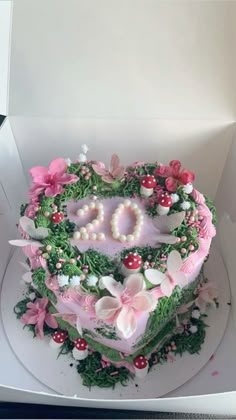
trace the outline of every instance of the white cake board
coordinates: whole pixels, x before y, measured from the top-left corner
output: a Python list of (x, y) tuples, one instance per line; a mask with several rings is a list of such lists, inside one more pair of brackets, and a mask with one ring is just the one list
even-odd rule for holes
[[(206, 274), (209, 279), (215, 281), (219, 288), (219, 300), (220, 306), (218, 310), (210, 309), (206, 321), (208, 325), (205, 342), (199, 355), (191, 355), (186, 353), (182, 357), (176, 357), (174, 362), (169, 361), (161, 366), (155, 366), (144, 380), (130, 380), (127, 387), (118, 385), (115, 389), (103, 389), (95, 387), (90, 390), (82, 385), (80, 376), (76, 370), (74, 360), (67, 356), (62, 356), (57, 360), (57, 353), (52, 350), (48, 344), (49, 339), (40, 340), (32, 338), (32, 334), (27, 331), (16, 317), (13, 311), (13, 307), (22, 297), (24, 289), (21, 279), (24, 270), (18, 262), (25, 260), (20, 250), (15, 252), (8, 267), (3, 283), (1, 295), (1, 305), (2, 317), (6, 335), (13, 350), (20, 361), (32, 375), (55, 392), (67, 396), (77, 396), (84, 399), (105, 400), (125, 400), (158, 398), (176, 389), (189, 380), (203, 368), (217, 348), (224, 334), (228, 319), (229, 311), (230, 290), (227, 273), (222, 259), (218, 251), (212, 247), (211, 255), (206, 265)], [(70, 367), (71, 362), (74, 366)]]

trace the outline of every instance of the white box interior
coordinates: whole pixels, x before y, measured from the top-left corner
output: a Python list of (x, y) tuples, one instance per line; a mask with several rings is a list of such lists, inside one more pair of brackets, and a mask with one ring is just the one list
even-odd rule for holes
[[(196, 186), (215, 200), (219, 219), (217, 243), (221, 250), (228, 271), (232, 294), (232, 312), (224, 338), (215, 355), (215, 360), (190, 381), (162, 399), (118, 402), (80, 400), (56, 395), (27, 372), (11, 350), (0, 325), (1, 348), (0, 369), (0, 399), (12, 401), (41, 402), (54, 404), (171, 411), (188, 411), (225, 414), (236, 414), (236, 333), (235, 328), (236, 268), (234, 245), (236, 234), (236, 193), (234, 188), (236, 151), (235, 123), (236, 107), (235, 74), (236, 52), (236, 4), (232, 2), (157, 2), (153, 0), (136, 0), (135, 5), (132, 0), (111, 1), (52, 0), (46, 5), (39, 1), (22, 0), (17, 2), (4, 1), (0, 5), (0, 42), (1, 49), (0, 70), (1, 113), (8, 116), (0, 129), (0, 224), (1, 234), (0, 279), (2, 279), (12, 251), (6, 242), (14, 236), (19, 204), (25, 200), (28, 181), (28, 169), (36, 164), (47, 164), (51, 158), (58, 156), (75, 158), (79, 153), (81, 143), (90, 145), (90, 156), (107, 162), (112, 152), (117, 152), (125, 164), (132, 160), (157, 160), (165, 162), (173, 158), (180, 159), (186, 167), (192, 168), (197, 175)], [(217, 368), (219, 375), (212, 377), (210, 372)]]

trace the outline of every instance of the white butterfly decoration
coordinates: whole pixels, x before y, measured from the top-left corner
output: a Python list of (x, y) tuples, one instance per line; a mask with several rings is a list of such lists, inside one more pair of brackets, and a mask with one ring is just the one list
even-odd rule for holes
[(182, 264), (182, 260), (180, 255), (178, 251), (173, 250), (170, 253), (167, 260), (167, 269), (165, 273), (163, 273), (156, 269), (149, 269), (145, 270), (144, 274), (148, 281), (154, 285), (160, 285), (161, 292), (166, 296), (170, 296), (173, 290), (176, 285), (180, 286), (182, 288), (188, 284), (188, 281), (185, 274), (180, 271)]
[(30, 236), (33, 240), (28, 239), (28, 240), (23, 239), (19, 240), (10, 240), (9, 242), (11, 245), (23, 247), (29, 245), (37, 246), (38, 247), (42, 246), (42, 242), (38, 242), (48, 236), (48, 229), (44, 227), (40, 227), (36, 228), (33, 220), (25, 216), (24, 216), (20, 218), (19, 223), (20, 226), (25, 233)]
[(174, 213), (170, 215), (165, 215), (159, 216), (154, 219), (153, 220), (153, 224), (157, 232), (154, 237), (158, 243), (160, 243), (175, 244), (178, 240), (179, 239), (175, 236), (170, 234), (170, 232), (177, 228), (183, 221), (185, 217), (185, 211), (181, 211), (183, 212)]

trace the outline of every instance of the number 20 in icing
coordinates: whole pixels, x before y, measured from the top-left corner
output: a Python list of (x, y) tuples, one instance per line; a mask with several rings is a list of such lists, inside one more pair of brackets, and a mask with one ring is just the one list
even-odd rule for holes
[[(112, 215), (111, 222), (111, 226), (112, 236), (115, 240), (119, 240), (121, 242), (130, 242), (135, 240), (140, 237), (141, 229), (143, 222), (144, 218), (141, 211), (136, 203), (133, 203), (129, 200), (125, 200), (124, 202), (119, 204)], [(93, 228), (104, 221), (104, 208), (102, 203), (92, 203), (89, 205), (85, 205), (80, 209), (78, 209), (76, 213), (78, 216), (82, 216), (90, 210), (96, 209), (98, 213), (97, 212), (97, 217), (83, 227), (80, 228), (79, 231), (74, 232), (74, 239), (76, 240), (80, 239), (85, 240), (104, 240), (106, 235), (102, 232), (96, 233), (90, 232)], [(136, 223), (135, 223), (133, 232), (127, 235), (120, 234), (118, 226), (118, 221), (122, 212), (126, 209), (132, 210), (136, 218)]]

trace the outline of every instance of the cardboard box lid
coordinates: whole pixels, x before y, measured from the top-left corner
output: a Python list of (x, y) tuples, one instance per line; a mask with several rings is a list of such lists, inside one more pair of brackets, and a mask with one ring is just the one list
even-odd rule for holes
[(150, 0), (128, 0), (85, 0), (52, 0), (46, 3), (39, 0), (13, 1), (13, 21), (11, 39), (11, 66), (9, 100), (9, 115), (92, 118), (163, 118), (198, 119), (215, 118), (229, 120), (235, 119), (236, 111), (235, 78), (235, 58), (236, 30), (235, 26), (236, 6), (235, 2), (218, 1), (190, 2), (161, 2)]

